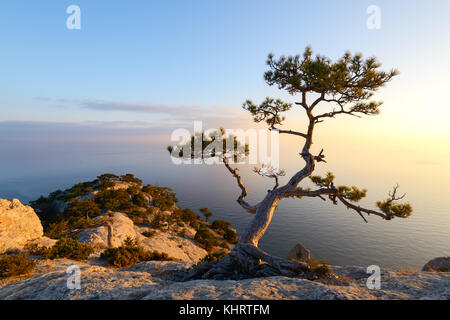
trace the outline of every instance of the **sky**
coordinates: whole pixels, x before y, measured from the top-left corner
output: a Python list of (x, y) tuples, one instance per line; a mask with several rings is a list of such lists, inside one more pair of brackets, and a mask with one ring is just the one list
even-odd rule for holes
[[(189, 126), (193, 120), (202, 120), (211, 126), (252, 127), (251, 117), (240, 108), (247, 98), (259, 103), (267, 96), (280, 97), (292, 103), (297, 99), (267, 85), (263, 79), (266, 57), (271, 51), (276, 55), (300, 54), (310, 44), (315, 52), (336, 59), (346, 51), (361, 52), (366, 56), (376, 55), (386, 69), (397, 68), (402, 73), (374, 97), (385, 102), (380, 117), (366, 119), (342, 118), (330, 121), (319, 133), (336, 142), (351, 138), (363, 144), (367, 139), (388, 140), (392, 147), (432, 148), (437, 152), (450, 146), (449, 103), (445, 96), (450, 84), (450, 18), (450, 3), (446, 0), (429, 2), (421, 1), (376, 1), (372, 0), (314, 1), (287, 0), (275, 1), (256, 0), (234, 1), (111, 1), (63, 0), (33, 1), (18, 0), (0, 2), (0, 129), (3, 133), (2, 141), (16, 139), (28, 132), (30, 136), (49, 136), (49, 132), (65, 132), (61, 135), (50, 134), (54, 138), (74, 139), (81, 136), (87, 138), (120, 131), (134, 140), (140, 133), (147, 136), (153, 127), (157, 139), (166, 139), (170, 128)], [(81, 30), (68, 30), (66, 8), (77, 4), (81, 10)], [(369, 5), (377, 5), (381, 10), (381, 29), (367, 29), (366, 22), (369, 16), (366, 11)], [(287, 128), (298, 129), (302, 123), (302, 112), (293, 112), (286, 123)]]

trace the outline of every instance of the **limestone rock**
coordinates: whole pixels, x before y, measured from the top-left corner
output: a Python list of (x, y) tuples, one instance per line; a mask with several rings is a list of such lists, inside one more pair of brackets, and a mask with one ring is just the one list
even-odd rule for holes
[(449, 272), (450, 270), (450, 257), (439, 257), (429, 261), (422, 269), (422, 271)]
[(85, 230), (79, 233), (79, 241), (87, 243), (93, 246), (94, 248), (105, 249), (109, 247), (118, 247), (122, 245), (127, 238), (136, 239), (136, 234), (133, 221), (130, 220), (126, 214), (116, 212), (111, 214), (111, 216), (105, 215), (98, 217), (94, 220), (104, 225), (99, 225), (98, 227)]
[[(166, 254), (181, 261), (193, 262), (197, 262), (207, 255), (206, 251), (191, 240), (168, 232), (162, 232), (155, 229), (155, 235), (149, 238), (142, 235), (143, 232), (149, 230), (149, 228), (144, 228), (134, 225), (133, 221), (125, 214), (116, 212), (110, 217), (106, 215), (96, 218), (100, 225), (95, 228), (91, 228), (78, 233), (79, 241), (90, 244), (97, 249), (105, 249), (111, 247), (118, 247), (122, 245), (127, 238), (136, 239), (141, 247), (147, 250), (158, 251)], [(100, 224), (103, 220), (103, 225)]]
[(289, 252), (287, 258), (289, 260), (309, 260), (310, 258), (310, 251), (304, 247), (301, 243), (299, 243), (293, 247)]
[(29, 241), (38, 239), (43, 236), (43, 227), (38, 217), (32, 208), (29, 206), (22, 205), (19, 200), (15, 199), (11, 201), (3, 199), (0, 199), (0, 254), (10, 249), (21, 249)]
[(186, 238), (175, 235), (165, 232), (161, 232), (157, 231), (155, 235), (150, 238), (147, 238), (140, 235), (137, 238), (141, 246), (148, 250), (163, 252), (174, 258), (178, 259), (182, 261), (187, 261), (198, 262), (207, 255), (206, 251), (191, 240)]
[(56, 244), (57, 240), (49, 238), (44, 236), (38, 239), (28, 241), (27, 244), (28, 245), (36, 245), (39, 247), (45, 247), (49, 248), (54, 246)]
[[(129, 268), (118, 269), (61, 259), (51, 261), (39, 261), (34, 275), (26, 278), (0, 280), (0, 299), (11, 300), (79, 300), (84, 299), (119, 300), (166, 300), (170, 299), (203, 300), (317, 300), (400, 300), (438, 299), (445, 300), (450, 299), (450, 273), (446, 272), (439, 273), (419, 272), (407, 275), (389, 269), (382, 274), (383, 280), (381, 290), (371, 290), (367, 288), (367, 276), (351, 280), (348, 285), (331, 285), (305, 279), (281, 277), (258, 278), (242, 280), (198, 280), (183, 282), (170, 281), (167, 277), (171, 271), (182, 271), (192, 266), (192, 263), (152, 262), (144, 262)], [(71, 290), (67, 288), (67, 268), (75, 263), (80, 267), (82, 279), (80, 290)], [(335, 270), (337, 275), (347, 275), (365, 273), (366, 267), (351, 267), (351, 271), (344, 267), (340, 267)]]

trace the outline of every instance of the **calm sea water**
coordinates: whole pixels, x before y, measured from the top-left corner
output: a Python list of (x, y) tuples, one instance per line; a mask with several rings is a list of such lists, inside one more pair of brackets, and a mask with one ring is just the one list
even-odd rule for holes
[[(262, 249), (279, 256), (286, 256), (291, 247), (300, 242), (308, 248), (316, 258), (324, 258), (337, 265), (353, 264), (365, 266), (373, 264), (392, 267), (420, 267), (434, 257), (450, 255), (450, 203), (447, 165), (432, 163), (425, 163), (414, 155), (383, 151), (383, 155), (377, 150), (356, 153), (350, 161), (342, 157), (338, 147), (329, 145), (327, 155), (328, 165), (319, 168), (318, 173), (332, 169), (336, 176), (337, 183), (358, 185), (369, 189), (369, 197), (362, 202), (367, 206), (374, 206), (374, 202), (385, 197), (388, 190), (395, 182), (400, 182), (414, 208), (414, 216), (405, 220), (383, 221), (376, 217), (369, 217), (369, 224), (364, 223), (354, 212), (318, 199), (289, 199), (282, 201), (267, 232), (259, 244)], [(18, 142), (8, 143), (4, 140), (0, 160), (0, 198), (18, 198), (24, 203), (56, 190), (67, 188), (80, 181), (92, 180), (101, 173), (133, 173), (148, 183), (171, 187), (175, 190), (182, 206), (197, 210), (202, 207), (209, 207), (214, 214), (213, 218), (219, 218), (231, 221), (240, 234), (252, 217), (241, 209), (235, 201), (239, 194), (239, 188), (224, 167), (202, 165), (180, 166), (172, 165), (164, 143), (149, 143), (131, 144), (109, 143)], [(249, 202), (259, 201), (272, 185), (272, 181), (255, 175), (248, 164), (239, 169), (250, 191)], [(294, 149), (282, 155), (281, 165), (291, 174), (303, 164)]]

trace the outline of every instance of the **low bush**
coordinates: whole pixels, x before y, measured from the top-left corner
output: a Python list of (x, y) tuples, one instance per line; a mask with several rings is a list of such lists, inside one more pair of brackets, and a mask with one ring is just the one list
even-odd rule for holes
[(142, 192), (144, 192), (148, 194), (152, 197), (152, 201), (153, 205), (159, 208), (163, 211), (167, 211), (172, 209), (177, 204), (178, 200), (175, 193), (170, 188), (151, 185), (147, 185), (142, 188)]
[(25, 251), (32, 255), (34, 255), (45, 256), (48, 251), (48, 248), (46, 247), (41, 247), (36, 243), (31, 243), (33, 244), (29, 244), (25, 245), (24, 250)]
[(49, 259), (65, 258), (75, 260), (85, 260), (94, 250), (90, 245), (82, 243), (77, 240), (69, 237), (65, 237), (58, 240), (56, 244), (45, 252), (44, 256)]
[(160, 214), (156, 214), (153, 218), (151, 222), (151, 224), (152, 228), (157, 229), (162, 229), (165, 225), (165, 217)]
[(329, 263), (327, 260), (323, 259), (319, 261), (312, 257), (307, 261), (310, 267), (312, 272), (316, 273), (319, 277), (324, 277), (329, 274), (331, 273), (331, 271), (329, 267)]
[(229, 243), (234, 244), (238, 243), (239, 239), (236, 232), (235, 231), (231, 229), (227, 229), (224, 233), (224, 239), (228, 241)]
[(138, 193), (134, 195), (132, 199), (133, 204), (139, 207), (143, 207), (145, 208), (147, 207), (147, 203), (146, 198), (145, 198), (143, 193)]
[(230, 222), (222, 220), (216, 220), (211, 224), (212, 229), (219, 231), (223, 231), (224, 232), (230, 228), (231, 224)]
[(0, 278), (16, 276), (28, 274), (35, 268), (36, 264), (34, 260), (28, 258), (27, 254), (5, 254), (0, 256)]
[(212, 232), (207, 229), (206, 227), (202, 226), (201, 226), (195, 235), (194, 240), (201, 245), (208, 251), (209, 251), (215, 246), (219, 243)]
[(142, 180), (136, 177), (132, 174), (125, 174), (120, 176), (121, 181), (132, 183), (135, 183), (139, 185), (142, 185)]

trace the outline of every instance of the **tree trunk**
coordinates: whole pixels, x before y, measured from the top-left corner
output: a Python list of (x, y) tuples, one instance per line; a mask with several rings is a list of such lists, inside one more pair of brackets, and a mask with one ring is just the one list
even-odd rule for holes
[(256, 214), (251, 222), (248, 226), (240, 240), (240, 243), (252, 244), (256, 247), (258, 247), (259, 240), (261, 239), (268, 227), (272, 219), (275, 210), (280, 200), (277, 196), (275, 192), (269, 192), (265, 199), (261, 203), (257, 210)]
[(294, 276), (300, 272), (308, 270), (307, 264), (300, 262), (291, 261), (277, 257), (271, 255), (258, 248), (258, 243), (266, 231), (272, 219), (274, 212), (282, 198), (283, 189), (269, 192), (264, 200), (261, 202), (253, 219), (241, 237), (239, 242), (230, 253), (231, 260), (235, 263), (247, 274), (253, 274), (261, 276), (276, 275)]

